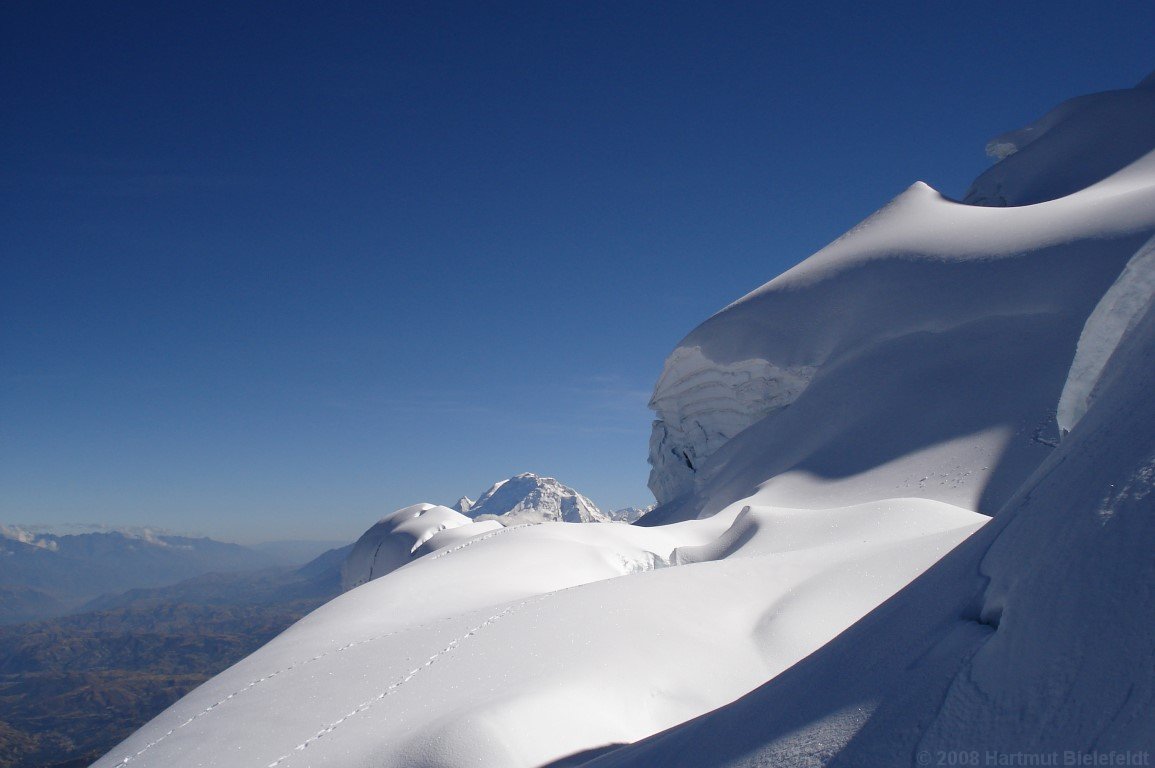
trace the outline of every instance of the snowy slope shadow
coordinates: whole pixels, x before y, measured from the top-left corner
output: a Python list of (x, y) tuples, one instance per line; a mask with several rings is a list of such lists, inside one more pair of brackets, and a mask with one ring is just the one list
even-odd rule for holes
[(1070, 750), (1081, 753), (1150, 749), (1155, 739), (1149, 704), (1155, 697), (1155, 648), (1150, 641), (1150, 618), (1155, 612), (1155, 562), (1150, 553), (1155, 547), (1155, 403), (1146, 384), (1155, 378), (1155, 309), (1151, 309), (1114, 356), (1093, 404), (1068, 437), (992, 521), (903, 590), (811, 656), (749, 694), (702, 717), (589, 762), (590, 768), (649, 765), (678, 766), (868, 766), (916, 764), (918, 756), (974, 750), (1000, 754)]
[[(754, 423), (708, 458), (698, 474), (691, 511), (710, 514), (759, 492), (758, 503), (814, 507), (840, 505), (851, 499), (922, 496), (993, 514), (1051, 450), (1050, 440), (1038, 433), (1053, 430), (1054, 412), (1084, 319), (1145, 236), (1146, 232), (1112, 240), (1069, 243), (1018, 256), (985, 261), (943, 261), (896, 256), (849, 269), (811, 286), (788, 292), (770, 291), (714, 317), (708, 336), (726, 338), (780, 323), (786, 329), (807, 307), (842, 313), (840, 337), (825, 339), (827, 358), (796, 401)], [(866, 318), (872, 311), (905, 320), (876, 330)]]

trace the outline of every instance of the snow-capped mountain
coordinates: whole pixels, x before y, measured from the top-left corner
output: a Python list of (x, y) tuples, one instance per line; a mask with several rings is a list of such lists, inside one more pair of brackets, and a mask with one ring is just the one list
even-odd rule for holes
[(661, 504), (637, 525), (502, 525), (429, 504), (406, 508), (379, 523), (387, 534), (361, 551), (394, 551), (408, 563), (329, 602), (242, 662), (195, 690), (101, 760), (96, 766), (307, 765), (543, 766), (767, 766), (1021, 765), (1069, 752), (1079, 765), (1123, 763), (1119, 756), (1155, 749), (1155, 659), (1149, 618), (1155, 614), (1155, 399), (1155, 257), (1155, 78), (1139, 87), (1070, 101), (1034, 125), (995, 140), (998, 163), (977, 180), (965, 204), (918, 183), (828, 247), (708, 319), (677, 345), (655, 388), (651, 486)]
[(553, 478), (524, 473), (494, 484), (475, 502), (464, 496), (451, 507), (422, 503), (395, 511), (378, 522), (359, 538), (342, 568), (341, 586), (348, 590), (389, 573), (422, 556), (464, 540), (509, 526), (554, 522), (581, 523), (611, 521), (589, 499)]
[(571, 522), (606, 522), (611, 519), (586, 497), (553, 478), (526, 472), (496, 483), (477, 499), (464, 513), (476, 520), (496, 519), (504, 525), (511, 525), (552, 521)]

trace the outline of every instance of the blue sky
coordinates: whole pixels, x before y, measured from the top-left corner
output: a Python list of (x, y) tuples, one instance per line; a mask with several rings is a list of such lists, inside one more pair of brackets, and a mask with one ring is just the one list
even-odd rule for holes
[(0, 522), (149, 524), (232, 539), (351, 538), (393, 508), (423, 500), (447, 502), (522, 470), (554, 475), (609, 508), (646, 503), (647, 395), (673, 345), (706, 316), (815, 251), (918, 179), (956, 197), (986, 165), (985, 139), (1033, 120), (1066, 97), (1134, 84), (1154, 68), (1155, 5), (1148, 3), (631, 3), (6, 3), (0, 10), (0, 431)]

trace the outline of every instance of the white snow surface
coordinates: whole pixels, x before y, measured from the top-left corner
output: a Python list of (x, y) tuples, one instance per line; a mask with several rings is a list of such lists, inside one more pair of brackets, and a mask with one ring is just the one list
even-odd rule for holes
[[(653, 397), (662, 427), (653, 468), (664, 503), (635, 525), (480, 523), (443, 506), (417, 505), (387, 517), (358, 542), (357, 578), (372, 579), (318, 609), (246, 659), (187, 695), (95, 764), (100, 768), (136, 766), (391, 766), (512, 768), (538, 766), (919, 766), (947, 754), (997, 754), (1154, 749), (1155, 477), (1155, 310), (1142, 300), (1153, 266), (1144, 248), (1155, 233), (1155, 153), (1119, 150), (1114, 138), (1148, 108), (1143, 93), (1076, 100), (987, 174), (1012, 208), (952, 202), (920, 182), (824, 250), (706, 320), (672, 354)], [(1083, 411), (1061, 443), (1055, 418), (1062, 392), (1075, 387)], [(499, 483), (469, 513), (502, 499)], [(1043, 201), (1025, 205), (1016, 188)], [(378, 579), (377, 559), (394, 569)]]
[(427, 503), (422, 503), (400, 509), (386, 516), (364, 533), (357, 541), (342, 566), (342, 588), (348, 590), (393, 571), (424, 553), (423, 546), (439, 534), (452, 529), (463, 528), (468, 529), (468, 536), (474, 536), (502, 527), (498, 522), (476, 522), (451, 508)]
[[(348, 590), (391, 572), (434, 550), (492, 532), (504, 527), (554, 521), (582, 523), (605, 522), (618, 518), (603, 513), (586, 497), (552, 478), (524, 473), (496, 483), (475, 502), (464, 496), (451, 507), (422, 503), (400, 509), (383, 518), (360, 537), (342, 566), (342, 588)], [(638, 511), (635, 519), (645, 511)], [(623, 510), (625, 516), (632, 510)]]
[(711, 519), (655, 528), (559, 523), (504, 528), (440, 549), (323, 606), (254, 654), (194, 691), (98, 762), (97, 766), (450, 766), (537, 766), (607, 744), (631, 742), (727, 703), (809, 654), (923, 570), (982, 524), (986, 518), (945, 504), (912, 498), (817, 512), (776, 508), (734, 507)]
[(987, 526), (833, 642), (746, 696), (703, 717), (588, 763), (588, 768), (639, 766), (754, 768), (764, 766), (920, 766), (947, 759), (981, 765), (1133, 765), (1148, 765), (1155, 750), (1155, 644), (1152, 633), (1155, 599), (1155, 404), (1149, 385), (1155, 378), (1155, 309), (1149, 306), (1140, 320), (1125, 333), (1099, 376), (1097, 394), (1068, 436)]

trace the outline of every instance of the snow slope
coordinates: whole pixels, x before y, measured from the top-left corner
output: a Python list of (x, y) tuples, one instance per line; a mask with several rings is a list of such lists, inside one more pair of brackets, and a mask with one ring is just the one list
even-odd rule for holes
[[(650, 403), (657, 413), (651, 444), (651, 488), (662, 505), (644, 525), (709, 514), (755, 492), (759, 503), (818, 507), (900, 495), (928, 497), (993, 514), (1046, 456), (1057, 435), (1053, 415), (1086, 318), (1103, 294), (1155, 229), (1151, 175), (1155, 159), (1148, 154), (1101, 182), (1064, 197), (1018, 208), (988, 208), (954, 202), (919, 182), (825, 249), (714, 315), (687, 336), (671, 354)], [(1155, 148), (1155, 119), (1147, 120), (1155, 90), (1135, 89), (1103, 99), (1074, 100), (1065, 107), (1066, 118), (1091, 145), (1063, 160), (1099, 157), (1090, 129), (1097, 124), (1108, 134), (1127, 125), (1135, 147)], [(1057, 156), (1030, 145), (987, 172), (1010, 164), (1036, 181), (1037, 196), (1057, 196), (1067, 189), (1068, 174), (1046, 172)], [(1103, 150), (1121, 163), (1111, 143)]]
[[(1112, 291), (1141, 295), (1139, 318), (1112, 348), (1084, 417), (989, 525), (857, 625), (799, 665), (731, 705), (590, 764), (590, 768), (630, 766), (756, 766), (779, 765), (887, 766), (932, 764), (942, 756), (967, 760), (977, 752), (973, 765), (1147, 765), (1155, 748), (1155, 651), (1151, 624), (1155, 607), (1155, 404), (1149, 385), (1155, 378), (1155, 297), (1152, 264), (1141, 260), (1142, 274), (1130, 269)], [(1100, 306), (1088, 328), (1105, 318)]]
[(1095, 396), (1095, 390), (1104, 370), (1122, 338), (1140, 321), (1155, 290), (1155, 239), (1148, 241), (1130, 260), (1120, 276), (1100, 301), (1084, 327), (1080, 336), (1074, 360), (1059, 402), (1057, 416), (1058, 425), (1064, 434), (1069, 432), (1086, 411)]
[[(675, 349), (656, 388), (652, 485), (662, 504), (642, 521), (683, 520), (649, 527), (552, 522), (487, 529), (453, 509), (418, 504), (384, 520), (358, 556), (375, 577), (378, 558), (395, 569), (342, 595), (177, 703), (96, 763), (100, 766), (398, 766), (907, 765), (956, 750), (1104, 750), (1152, 747), (1155, 651), (1153, 643), (1155, 403), (1146, 393), (1155, 370), (1155, 328), (1146, 245), (1155, 231), (1155, 123), (1144, 123), (1145, 95), (1071, 101), (1046, 132), (1091, 140), (1129, 124), (1147, 153), (1086, 169), (1048, 172), (1048, 164), (1100, 157), (1093, 145), (1048, 152), (1042, 136), (1006, 157), (1000, 190), (1029, 175), (1038, 204), (1001, 208), (959, 204), (918, 183), (835, 243), (707, 320)], [(1069, 434), (1060, 441), (1055, 410), (1071, 413)], [(1076, 192), (1066, 188), (1072, 178), (1091, 179)]]
[(253, 655), (182, 699), (96, 765), (270, 765), (541, 765), (609, 743), (633, 741), (726, 703), (805, 656), (928, 566), (982, 524), (981, 516), (933, 501), (898, 500), (818, 513), (781, 509), (733, 509), (708, 520), (650, 529), (614, 523), (599, 525), (552, 523), (501, 529), (434, 552), (325, 605)]

